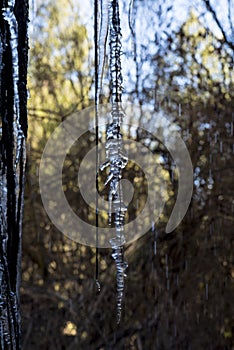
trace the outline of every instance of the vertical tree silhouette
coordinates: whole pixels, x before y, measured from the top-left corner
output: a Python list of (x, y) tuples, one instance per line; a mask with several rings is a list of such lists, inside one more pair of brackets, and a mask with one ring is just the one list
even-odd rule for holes
[(1, 117), (0, 160), (0, 235), (1, 239), (0, 244), (0, 337), (1, 349), (20, 349), (20, 324), (19, 301), (20, 272), (21, 258), (21, 242), (24, 187), (25, 165), (25, 142), (27, 134), (27, 92), (26, 88), (27, 78), (28, 46), (27, 28), (28, 22), (28, 0), (4, 0), (1, 2), (0, 23), (0, 113)]

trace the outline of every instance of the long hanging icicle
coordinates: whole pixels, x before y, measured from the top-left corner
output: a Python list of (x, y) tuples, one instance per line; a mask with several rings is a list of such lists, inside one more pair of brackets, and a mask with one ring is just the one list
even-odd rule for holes
[(0, 335), (1, 349), (20, 349), (20, 330), (19, 297), (20, 273), (22, 220), (23, 204), (25, 159), (25, 139), (27, 131), (26, 93), (27, 53), (28, 49), (27, 34), (28, 5), (27, 0), (20, 2), (16, 0), (9, 0), (2, 9), (2, 15), (0, 19), (1, 32), (0, 43), (0, 95), (1, 99), (0, 108), (2, 126), (1, 131), (0, 194), (0, 235), (1, 239), (0, 250)]
[[(104, 67), (105, 63), (106, 45), (108, 34), (108, 24), (109, 22), (108, 17), (110, 2), (110, 0), (102, 0), (100, 5), (101, 7), (100, 11), (101, 13), (101, 20), (100, 27), (99, 29), (97, 25), (98, 35), (99, 33), (98, 42), (98, 66), (97, 73), (98, 71), (97, 84), (97, 104), (99, 103), (99, 99), (101, 94), (103, 75)], [(98, 4), (96, 7), (96, 14), (97, 16), (98, 8)]]
[[(13, 120), (14, 138), (13, 138), (15, 154), (14, 161), (14, 168), (16, 172), (17, 166), (19, 162), (21, 153), (22, 147), (24, 143), (24, 134), (20, 122), (20, 117), (19, 94), (18, 88), (19, 80), (19, 69), (18, 46), (18, 24), (15, 16), (13, 11), (15, 4), (15, 0), (10, 0), (7, 8), (3, 9), (3, 15), (4, 19), (8, 22), (9, 26), (10, 36), (10, 42), (12, 58), (13, 83), (14, 96), (13, 115)], [(16, 203), (16, 214), (18, 210), (17, 205), (19, 203)], [(19, 181), (17, 178), (17, 183)]]
[(117, 323), (119, 323), (121, 318), (122, 305), (124, 289), (124, 279), (126, 276), (126, 272), (127, 264), (124, 259), (124, 250), (123, 245), (125, 244), (124, 229), (124, 224), (125, 214), (127, 209), (124, 204), (121, 181), (122, 175), (122, 169), (126, 167), (128, 159), (123, 153), (122, 148), (122, 142), (121, 125), (123, 120), (124, 114), (121, 109), (122, 93), (122, 81), (123, 83), (121, 64), (121, 36), (122, 38), (119, 13), (119, 5), (118, 0), (112, 0), (109, 12), (110, 34), (110, 70), (111, 82), (112, 104), (112, 123), (107, 128), (107, 154), (110, 160), (110, 174), (107, 181), (110, 181), (109, 204), (111, 208), (111, 203), (113, 200), (114, 218), (114, 222), (117, 236), (109, 240), (113, 250), (112, 256), (115, 261), (117, 272)]
[[(119, 5), (118, 0), (110, 0), (108, 6), (109, 41), (110, 49), (110, 58), (109, 65), (111, 82), (111, 99), (112, 105), (111, 116), (112, 122), (107, 126), (106, 133), (106, 155), (107, 161), (99, 167), (101, 171), (109, 166), (109, 173), (105, 185), (109, 184), (109, 194), (108, 198), (109, 204), (109, 224), (112, 224), (112, 216), (115, 217), (113, 221), (117, 235), (111, 239), (110, 242), (112, 249), (112, 256), (115, 261), (117, 273), (116, 275), (117, 285), (117, 323), (120, 323), (124, 290), (124, 280), (126, 273), (127, 264), (124, 259), (124, 252), (123, 245), (125, 244), (124, 229), (124, 222), (125, 214), (127, 209), (124, 204), (121, 181), (122, 175), (122, 170), (126, 167), (128, 160), (123, 151), (121, 128), (124, 116), (121, 106), (122, 94), (122, 82), (121, 57), (121, 30), (119, 12)], [(106, 29), (101, 32), (100, 38), (105, 38)], [(107, 1), (103, 1), (103, 5), (106, 12)], [(100, 62), (100, 73), (103, 68), (102, 62)]]
[(99, 142), (99, 118), (98, 114), (99, 102), (99, 64), (98, 43), (99, 39), (98, 34), (98, 30), (99, 28), (98, 23), (99, 9), (98, 4), (98, 0), (94, 0), (94, 32), (95, 50), (94, 55), (95, 53), (95, 119), (96, 141), (96, 214), (95, 212), (96, 218), (96, 267), (95, 280), (98, 293), (101, 289), (99, 278), (99, 224), (99, 209), (98, 194), (98, 182), (99, 160), (98, 150)]

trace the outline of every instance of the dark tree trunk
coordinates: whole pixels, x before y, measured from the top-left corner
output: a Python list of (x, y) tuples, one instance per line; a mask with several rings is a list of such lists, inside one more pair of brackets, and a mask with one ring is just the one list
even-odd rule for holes
[(0, 110), (1, 120), (0, 151), (0, 233), (1, 240), (0, 245), (0, 345), (1, 349), (20, 349), (20, 326), (19, 297), (21, 254), (21, 239), (24, 184), (25, 160), (25, 143), (27, 132), (27, 92), (26, 88), (27, 78), (28, 48), (27, 25), (28, 27), (28, 0), (1, 0), (0, 23)]

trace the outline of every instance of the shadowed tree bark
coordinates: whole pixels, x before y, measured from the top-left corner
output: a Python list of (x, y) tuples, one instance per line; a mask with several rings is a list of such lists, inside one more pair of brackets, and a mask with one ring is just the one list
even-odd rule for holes
[(20, 332), (19, 294), (20, 280), (21, 252), (22, 217), (23, 207), (24, 181), (25, 167), (25, 142), (27, 134), (27, 92), (26, 88), (27, 78), (28, 46), (27, 28), (28, 22), (28, 0), (9, 0), (1, 2), (0, 23), (0, 106), (1, 124), (0, 147), (0, 233), (1, 240), (0, 245), (0, 345), (1, 349), (20, 349)]

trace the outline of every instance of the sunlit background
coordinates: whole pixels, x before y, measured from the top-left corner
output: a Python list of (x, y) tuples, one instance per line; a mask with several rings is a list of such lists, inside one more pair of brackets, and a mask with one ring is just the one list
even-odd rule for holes
[[(190, 153), (194, 171), (194, 192), (187, 215), (175, 231), (167, 235), (165, 229), (176, 199), (178, 187), (178, 177), (173, 160), (165, 146), (139, 129), (134, 138), (155, 155), (155, 160), (162, 168), (161, 175), (166, 183), (166, 204), (161, 217), (143, 237), (125, 247), (125, 255), (128, 265), (122, 318), (120, 324), (116, 325), (116, 289), (115, 268), (110, 249), (100, 249), (99, 276), (101, 290), (98, 294), (95, 282), (95, 249), (73, 242), (60, 233), (49, 220), (41, 201), (38, 180), (39, 165), (44, 146), (56, 126), (73, 113), (94, 105), (94, 43), (93, 20), (94, 6), (91, 1), (39, 0), (32, 5), (30, 33), (30, 59), (28, 83), (29, 95), (28, 105), (29, 127), (23, 245), (22, 294), (23, 349), (88, 349), (152, 349), (209, 350), (234, 349), (233, 290), (234, 274), (233, 257), (234, 185), (233, 181), (234, 155), (233, 131), (234, 115), (234, 72), (233, 68), (234, 40), (234, 4), (232, 0), (217, 1), (127, 0), (120, 1), (120, 13), (122, 33), (123, 100), (167, 113), (178, 127)], [(94, 135), (88, 135), (73, 146), (64, 163), (64, 191), (69, 202), (77, 214), (95, 224), (95, 213), (84, 201), (77, 186), (77, 175), (80, 162), (95, 142)], [(124, 171), (124, 178), (129, 179), (134, 186), (134, 195), (127, 214), (128, 221), (136, 217), (143, 207), (147, 196), (147, 182), (143, 171), (132, 160)], [(110, 102), (110, 89), (108, 68), (109, 46), (107, 42), (102, 88), (101, 103)], [(155, 182), (155, 192), (161, 182), (158, 177)], [(99, 221), (105, 226), (106, 219), (104, 215)]]

